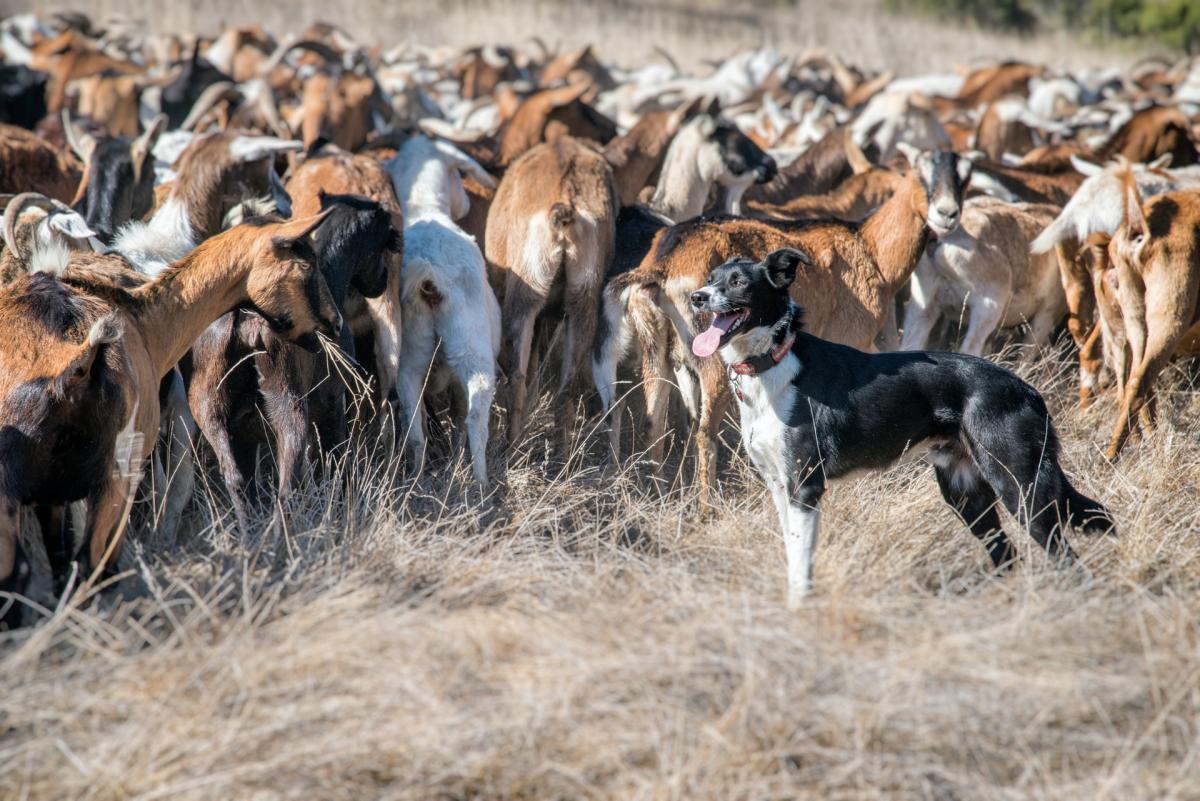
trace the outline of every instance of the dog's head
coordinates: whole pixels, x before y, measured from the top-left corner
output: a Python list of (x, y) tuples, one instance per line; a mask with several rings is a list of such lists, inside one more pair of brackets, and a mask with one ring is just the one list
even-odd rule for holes
[(769, 329), (787, 314), (790, 302), (789, 289), (800, 264), (813, 265), (808, 255), (796, 249), (784, 248), (775, 251), (760, 261), (742, 257), (732, 259), (713, 269), (706, 284), (689, 297), (693, 312), (714, 314), (710, 327), (693, 339), (692, 350), (698, 357), (707, 357), (739, 337), (747, 335), (758, 329)]

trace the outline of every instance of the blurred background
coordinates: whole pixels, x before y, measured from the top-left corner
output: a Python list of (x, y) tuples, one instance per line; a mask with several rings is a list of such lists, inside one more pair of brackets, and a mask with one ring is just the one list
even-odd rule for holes
[(672, 54), (684, 68), (697, 68), (707, 59), (720, 59), (748, 46), (770, 45), (788, 53), (820, 45), (863, 67), (908, 73), (997, 58), (1052, 62), (1060, 68), (1123, 66), (1151, 52), (1200, 50), (1200, 3), (1196, 0), (844, 0), (758, 0), (732, 3), (715, 0), (408, 0), (396, 3), (374, 0), (255, 2), (235, 0), (77, 0), (66, 1), (1, 0), (0, 16), (22, 12), (83, 11), (99, 22), (111, 14), (125, 15), (155, 31), (218, 32), (223, 25), (257, 23), (274, 32), (299, 31), (317, 19), (336, 24), (363, 41), (390, 44), (406, 41), (460, 46), (491, 42), (517, 43), (538, 35), (552, 46), (594, 43), (605, 57), (625, 66), (646, 61), (658, 46)]

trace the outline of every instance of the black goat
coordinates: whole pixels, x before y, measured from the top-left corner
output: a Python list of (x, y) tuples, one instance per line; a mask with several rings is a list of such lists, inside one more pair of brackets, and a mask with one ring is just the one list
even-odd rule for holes
[(47, 113), (46, 94), (48, 74), (20, 65), (12, 65), (0, 64), (0, 122), (12, 124), (32, 130)]
[(64, 131), (71, 148), (86, 166), (74, 207), (105, 244), (110, 244), (118, 228), (129, 221), (143, 219), (154, 207), (154, 174), (152, 150), (166, 123), (166, 118), (160, 115), (143, 134), (134, 140), (123, 137), (94, 136), (83, 131), (64, 114)]

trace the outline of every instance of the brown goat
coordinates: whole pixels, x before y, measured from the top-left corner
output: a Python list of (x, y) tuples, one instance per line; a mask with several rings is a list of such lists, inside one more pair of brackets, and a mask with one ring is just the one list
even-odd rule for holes
[(535, 348), (535, 328), (550, 331), (552, 318), (565, 318), (566, 332), (558, 388), (560, 396), (582, 380), (588, 365), (605, 271), (612, 258), (617, 198), (610, 165), (597, 149), (574, 137), (562, 136), (552, 142), (539, 145), (514, 162), (501, 181), (489, 213), (485, 254), (501, 301), (505, 343), (501, 358), (510, 382), (509, 441), (514, 445), (520, 442), (525, 426), (527, 383), (541, 354)]
[[(324, 218), (317, 217), (279, 225), (243, 226), (208, 241), (152, 281), (143, 281), (117, 256), (76, 256), (60, 280), (43, 273), (24, 276), (0, 291), (0, 324), (10, 344), (0, 351), (0, 426), (6, 443), (0, 455), (0, 587), (20, 592), (25, 574), (20, 564), (20, 507), (31, 504), (40, 513), (57, 581), (65, 580), (74, 549), (54, 540), (65, 503), (87, 499), (87, 568), (102, 571), (115, 563), (137, 479), (159, 435), (159, 384), (209, 323), (232, 308), (251, 301), (288, 338), (306, 340), (317, 330), (332, 331), (333, 319), (329, 293), (316, 268), (308, 235)], [(126, 276), (132, 288), (113, 276)]]
[(1090, 160), (1103, 164), (1122, 156), (1134, 163), (1147, 163), (1167, 154), (1171, 155), (1171, 167), (1182, 167), (1197, 163), (1197, 150), (1191, 132), (1190, 120), (1176, 106), (1151, 106), (1136, 113), (1100, 148)]
[(888, 200), (903, 180), (903, 173), (870, 164), (853, 140), (846, 141), (848, 159), (854, 173), (832, 190), (824, 194), (799, 195), (784, 204), (749, 203), (748, 206), (755, 216), (797, 220), (814, 219), (834, 219), (847, 222), (859, 222)]
[(1118, 294), (1129, 350), (1129, 370), (1107, 455), (1115, 459), (1127, 441), (1137, 420), (1145, 434), (1153, 430), (1156, 414), (1154, 384), (1170, 358), (1200, 354), (1200, 191), (1175, 191), (1154, 197), (1143, 206), (1132, 171), (1125, 171), (1125, 219), (1110, 241), (1109, 254), (1117, 275)]
[(65, 203), (71, 202), (75, 196), (81, 177), (80, 165), (70, 154), (51, 145), (35, 136), (32, 132), (16, 126), (0, 123), (0, 194), (17, 194), (23, 192), (37, 192)]

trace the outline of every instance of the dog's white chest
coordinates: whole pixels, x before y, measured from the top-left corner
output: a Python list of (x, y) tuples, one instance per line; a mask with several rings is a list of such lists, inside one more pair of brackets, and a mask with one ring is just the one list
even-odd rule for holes
[(791, 383), (799, 369), (799, 361), (789, 353), (776, 367), (759, 375), (738, 377), (735, 394), (738, 400), (743, 438), (747, 453), (757, 469), (767, 481), (779, 481), (786, 485), (789, 476), (788, 451), (785, 440), (788, 430), (787, 420), (790, 416), (797, 396)]

